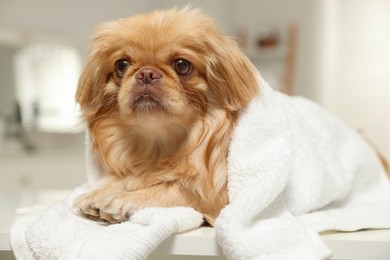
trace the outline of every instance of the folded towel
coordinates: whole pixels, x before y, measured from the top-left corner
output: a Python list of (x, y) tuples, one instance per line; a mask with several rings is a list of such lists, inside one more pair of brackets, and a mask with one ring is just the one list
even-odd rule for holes
[[(109, 225), (82, 218), (74, 213), (69, 202), (73, 200), (69, 198), (54, 203), (38, 214), (31, 213), (17, 220), (12, 229), (11, 234), (12, 245), (16, 259), (70, 259), (75, 260), (80, 259), (144, 259), (163, 241), (174, 233), (183, 232), (200, 226), (203, 220), (201, 214), (193, 209), (185, 207), (167, 208), (147, 208), (135, 213), (129, 221), (119, 224)], [(84, 188), (78, 189), (69, 197), (78, 195), (88, 190)]]
[[(390, 184), (373, 149), (353, 130), (306, 99), (286, 96), (271, 89), (259, 76), (260, 92), (241, 113), (230, 146), (228, 160), (228, 180), (229, 204), (222, 211), (216, 222), (216, 230), (218, 242), (226, 256), (231, 259), (326, 259), (331, 253), (321, 240), (317, 232), (333, 229), (352, 231), (364, 228), (390, 228)], [(190, 208), (152, 208), (142, 210), (133, 215), (129, 221), (121, 224), (105, 225), (79, 217), (72, 212), (71, 203), (77, 195), (97, 186), (102, 172), (96, 160), (91, 154), (90, 139), (86, 137), (87, 167), (88, 184), (77, 189), (66, 199), (53, 204), (43, 211), (22, 217), (14, 225), (11, 232), (11, 242), (17, 259), (144, 259), (165, 239), (174, 233), (189, 230), (200, 226), (202, 222), (201, 214)]]
[(202, 215), (191, 208), (181, 207), (164, 209), (162, 208), (152, 208), (144, 209), (134, 214), (129, 221), (114, 225), (110, 225), (104, 228), (91, 233), (86, 234), (68, 247), (62, 254), (60, 259), (67, 259), (71, 260), (76, 259), (144, 259), (163, 241), (169, 237), (174, 233), (186, 231), (200, 226), (202, 222)]
[(13, 226), (11, 232), (11, 243), (16, 258), (25, 260), (32, 259), (116, 259), (120, 260), (135, 259), (144, 259), (163, 241), (174, 233), (179, 233), (199, 227), (203, 222), (202, 214), (189, 207), (161, 208), (147, 208), (137, 212), (126, 222), (119, 224), (112, 225), (87, 219), (75, 214), (72, 208), (73, 201), (79, 195), (98, 186), (102, 171), (96, 159), (91, 152), (90, 138), (87, 133), (86, 140), (86, 159), (88, 183), (77, 188), (65, 199), (56, 202), (44, 209), (32, 207), (29, 213), (19, 218)]

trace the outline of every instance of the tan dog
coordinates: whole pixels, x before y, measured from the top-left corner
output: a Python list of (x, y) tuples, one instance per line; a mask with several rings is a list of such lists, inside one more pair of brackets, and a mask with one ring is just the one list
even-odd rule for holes
[(201, 212), (209, 223), (213, 224), (221, 209), (228, 203), (227, 192), (227, 156), (229, 143), (239, 110), (245, 107), (258, 90), (254, 67), (242, 53), (235, 42), (221, 33), (213, 21), (198, 10), (185, 8), (153, 12), (103, 24), (99, 27), (94, 35), (87, 64), (81, 76), (76, 98), (81, 107), (91, 137), (93, 148), (105, 172), (101, 187), (77, 198), (74, 206), (84, 215), (114, 223), (126, 220), (131, 213), (145, 207), (190, 206)]

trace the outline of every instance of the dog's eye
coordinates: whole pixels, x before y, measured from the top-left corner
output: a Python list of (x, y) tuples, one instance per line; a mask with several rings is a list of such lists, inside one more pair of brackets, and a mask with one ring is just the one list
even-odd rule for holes
[(124, 59), (119, 59), (121, 60), (116, 61), (115, 66), (115, 70), (118, 77), (123, 77), (124, 73), (125, 75), (126, 70), (130, 64), (128, 60)]
[(175, 61), (174, 60), (173, 67), (174, 69), (179, 75), (184, 76), (189, 74), (192, 70), (192, 66), (190, 62), (184, 59), (179, 59)]

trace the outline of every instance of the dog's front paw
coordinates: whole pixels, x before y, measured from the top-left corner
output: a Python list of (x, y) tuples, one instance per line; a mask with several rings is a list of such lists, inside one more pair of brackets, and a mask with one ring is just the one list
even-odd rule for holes
[(129, 192), (121, 191), (107, 193), (107, 191), (97, 190), (84, 194), (83, 194), (76, 198), (74, 205), (74, 208), (78, 211), (83, 215), (95, 220), (102, 220), (111, 223), (117, 223), (125, 221), (128, 219), (132, 212), (132, 208), (128, 199)]

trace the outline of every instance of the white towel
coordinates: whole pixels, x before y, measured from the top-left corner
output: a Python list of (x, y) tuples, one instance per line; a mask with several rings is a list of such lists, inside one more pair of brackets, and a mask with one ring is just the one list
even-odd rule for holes
[(390, 184), (375, 152), (355, 131), (313, 103), (303, 98), (289, 97), (271, 89), (263, 80), (260, 93), (239, 116), (238, 124), (232, 139), (228, 161), (228, 177), (229, 205), (223, 209), (216, 223), (218, 241), (228, 259), (327, 259), (331, 253), (321, 240), (317, 232), (328, 230), (336, 230), (352, 231), (364, 228), (390, 228)]
[(115, 260), (140, 259), (146, 259), (151, 252), (163, 241), (173, 234), (190, 230), (198, 227), (204, 222), (201, 214), (193, 209), (188, 207), (162, 208), (149, 208), (138, 211), (126, 222), (119, 224), (109, 225), (86, 219), (75, 214), (72, 209), (73, 201), (77, 196), (94, 188), (99, 184), (99, 180), (102, 175), (102, 171), (96, 159), (91, 153), (90, 139), (87, 134), (86, 141), (86, 152), (87, 174), (88, 183), (75, 189), (67, 198), (56, 202), (44, 209), (31, 208), (30, 213), (18, 219), (11, 229), (11, 243), (16, 258), (25, 260), (32, 259), (67, 259), (71, 260), (84, 259), (111, 259)]
[[(390, 184), (373, 149), (353, 130), (309, 101), (302, 98), (288, 97), (271, 89), (265, 82), (260, 80), (261, 91), (241, 113), (230, 146), (228, 161), (228, 181), (229, 203), (222, 211), (216, 223), (217, 239), (225, 255), (230, 259), (325, 259), (332, 253), (322, 242), (317, 232), (333, 229), (352, 231), (364, 228), (390, 228)], [(11, 241), (17, 259), (109, 259), (145, 259), (161, 242), (172, 234), (198, 227), (202, 222), (200, 214), (191, 208), (145, 209), (136, 213), (128, 222), (107, 226), (73, 215), (70, 205), (75, 196), (95, 186), (101, 175), (100, 167), (90, 153), (90, 143), (87, 137), (87, 172), (89, 185), (78, 188), (65, 200), (57, 202), (41, 212), (23, 217), (16, 222), (11, 232)]]
[[(54, 203), (39, 214), (32, 213), (22, 217), (14, 224), (11, 233), (12, 248), (17, 259), (67, 259), (71, 260), (98, 259), (144, 259), (163, 241), (174, 233), (183, 232), (198, 227), (202, 224), (202, 215), (198, 212), (191, 208), (181, 207), (162, 209), (164, 208), (147, 208), (135, 213), (129, 221), (120, 224), (108, 225), (85, 219), (74, 214), (68, 200), (62, 200)], [(86, 190), (79, 190), (77, 193)]]

